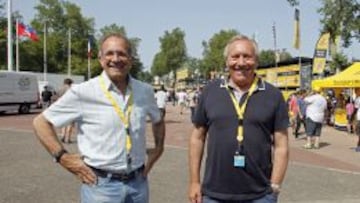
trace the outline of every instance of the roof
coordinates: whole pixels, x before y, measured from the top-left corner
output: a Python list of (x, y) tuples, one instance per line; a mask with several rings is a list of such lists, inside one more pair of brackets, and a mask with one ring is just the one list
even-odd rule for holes
[(312, 83), (312, 87), (329, 88), (347, 88), (360, 87), (360, 62), (355, 62), (350, 66), (343, 71), (335, 75), (322, 79), (318, 80), (314, 80)]

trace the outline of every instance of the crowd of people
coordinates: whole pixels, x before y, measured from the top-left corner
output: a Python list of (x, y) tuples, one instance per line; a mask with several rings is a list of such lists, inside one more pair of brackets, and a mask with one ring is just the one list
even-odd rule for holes
[(338, 107), (346, 110), (346, 121), (347, 119), (346, 128), (349, 135), (354, 133), (359, 136), (359, 139), (355, 149), (356, 152), (360, 152), (360, 109), (360, 88), (355, 88), (355, 98), (352, 94), (347, 95), (341, 94), (336, 98), (331, 91), (327, 96), (325, 92), (321, 92), (322, 89), (316, 88), (311, 92), (309, 93), (305, 90), (300, 90), (290, 96), (288, 100), (288, 106), (290, 118), (290, 124), (294, 137), (298, 138), (300, 134), (299, 130), (302, 124), (307, 138), (307, 142), (303, 147), (306, 149), (319, 149), (320, 145), (319, 143), (322, 125), (326, 124), (330, 125), (334, 125), (335, 121), (335, 111)]
[(178, 105), (180, 115), (184, 113), (186, 109), (190, 109), (191, 114), (190, 117), (192, 121), (192, 119), (195, 112), (195, 109), (198, 103), (199, 98), (202, 90), (202, 87), (195, 87), (186, 89), (184, 88), (180, 88), (176, 91), (167, 91), (165, 87), (162, 85), (159, 89), (155, 89), (155, 98), (160, 111), (161, 111), (162, 115), (165, 115), (166, 110), (165, 112), (166, 104), (167, 102), (171, 102), (174, 106)]

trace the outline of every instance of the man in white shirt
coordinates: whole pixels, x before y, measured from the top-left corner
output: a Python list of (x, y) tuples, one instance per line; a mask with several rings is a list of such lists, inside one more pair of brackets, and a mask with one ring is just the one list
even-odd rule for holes
[(162, 85), (160, 89), (156, 92), (155, 96), (157, 103), (157, 105), (161, 113), (161, 117), (164, 119), (166, 112), (166, 106), (167, 98), (168, 96), (166, 91), (163, 85)]
[(324, 120), (325, 112), (325, 111), (327, 107), (327, 102), (325, 98), (320, 94), (320, 88), (314, 88), (314, 93), (311, 95), (305, 98), (305, 103), (307, 104), (306, 113), (306, 126), (307, 142), (303, 147), (306, 149), (312, 149), (310, 148), (318, 149), (319, 147), (319, 139), (321, 134), (322, 124)]
[[(100, 42), (99, 61), (103, 69), (102, 74), (76, 86), (71, 88), (56, 102), (35, 118), (33, 123), (37, 137), (58, 164), (75, 175), (82, 182), (81, 189), (81, 202), (88, 203), (102, 202), (115, 203), (119, 202), (130, 203), (145, 203), (149, 202), (147, 175), (164, 150), (165, 127), (156, 104), (152, 86), (130, 77), (129, 73), (132, 63), (131, 45), (128, 39), (119, 33), (112, 33), (105, 36)], [(55, 127), (65, 126), (74, 121), (78, 128), (78, 142), (79, 154), (67, 151), (57, 137)], [(151, 149), (146, 149), (146, 121), (147, 115), (151, 118), (155, 143), (155, 147)]]
[(186, 106), (187, 96), (187, 92), (186, 94), (185, 90), (181, 89), (180, 92), (177, 93), (178, 103), (178, 104), (180, 107), (180, 114), (183, 114), (184, 109)]

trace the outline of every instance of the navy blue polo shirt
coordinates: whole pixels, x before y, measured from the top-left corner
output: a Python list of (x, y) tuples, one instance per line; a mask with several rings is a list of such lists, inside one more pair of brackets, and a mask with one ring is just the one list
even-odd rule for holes
[[(261, 80), (258, 81), (257, 89), (249, 99), (247, 105), (244, 115), (243, 125), (244, 133), (243, 150), (245, 157), (245, 168), (233, 167), (233, 161), (235, 152), (238, 147), (237, 139), (238, 117), (230, 96), (228, 91), (224, 86), (224, 80), (214, 80), (205, 87), (201, 95), (194, 117), (193, 124), (207, 127), (207, 154), (204, 177), (202, 187), (202, 193), (210, 197), (223, 200), (247, 200), (259, 198), (271, 192), (270, 182), (270, 178), (272, 170), (272, 156), (273, 136), (275, 131), (287, 129), (289, 119), (286, 104), (280, 91), (275, 87), (268, 83)], [(240, 100), (244, 101), (246, 94)]]

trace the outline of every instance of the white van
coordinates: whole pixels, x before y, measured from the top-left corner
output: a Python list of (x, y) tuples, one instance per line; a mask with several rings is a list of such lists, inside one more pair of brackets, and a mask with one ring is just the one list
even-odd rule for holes
[(39, 101), (39, 95), (38, 80), (36, 75), (32, 73), (28, 72), (18, 72), (0, 71), (0, 112), (13, 111), (17, 111), (20, 113), (29, 113), (30, 109), (36, 108)]

